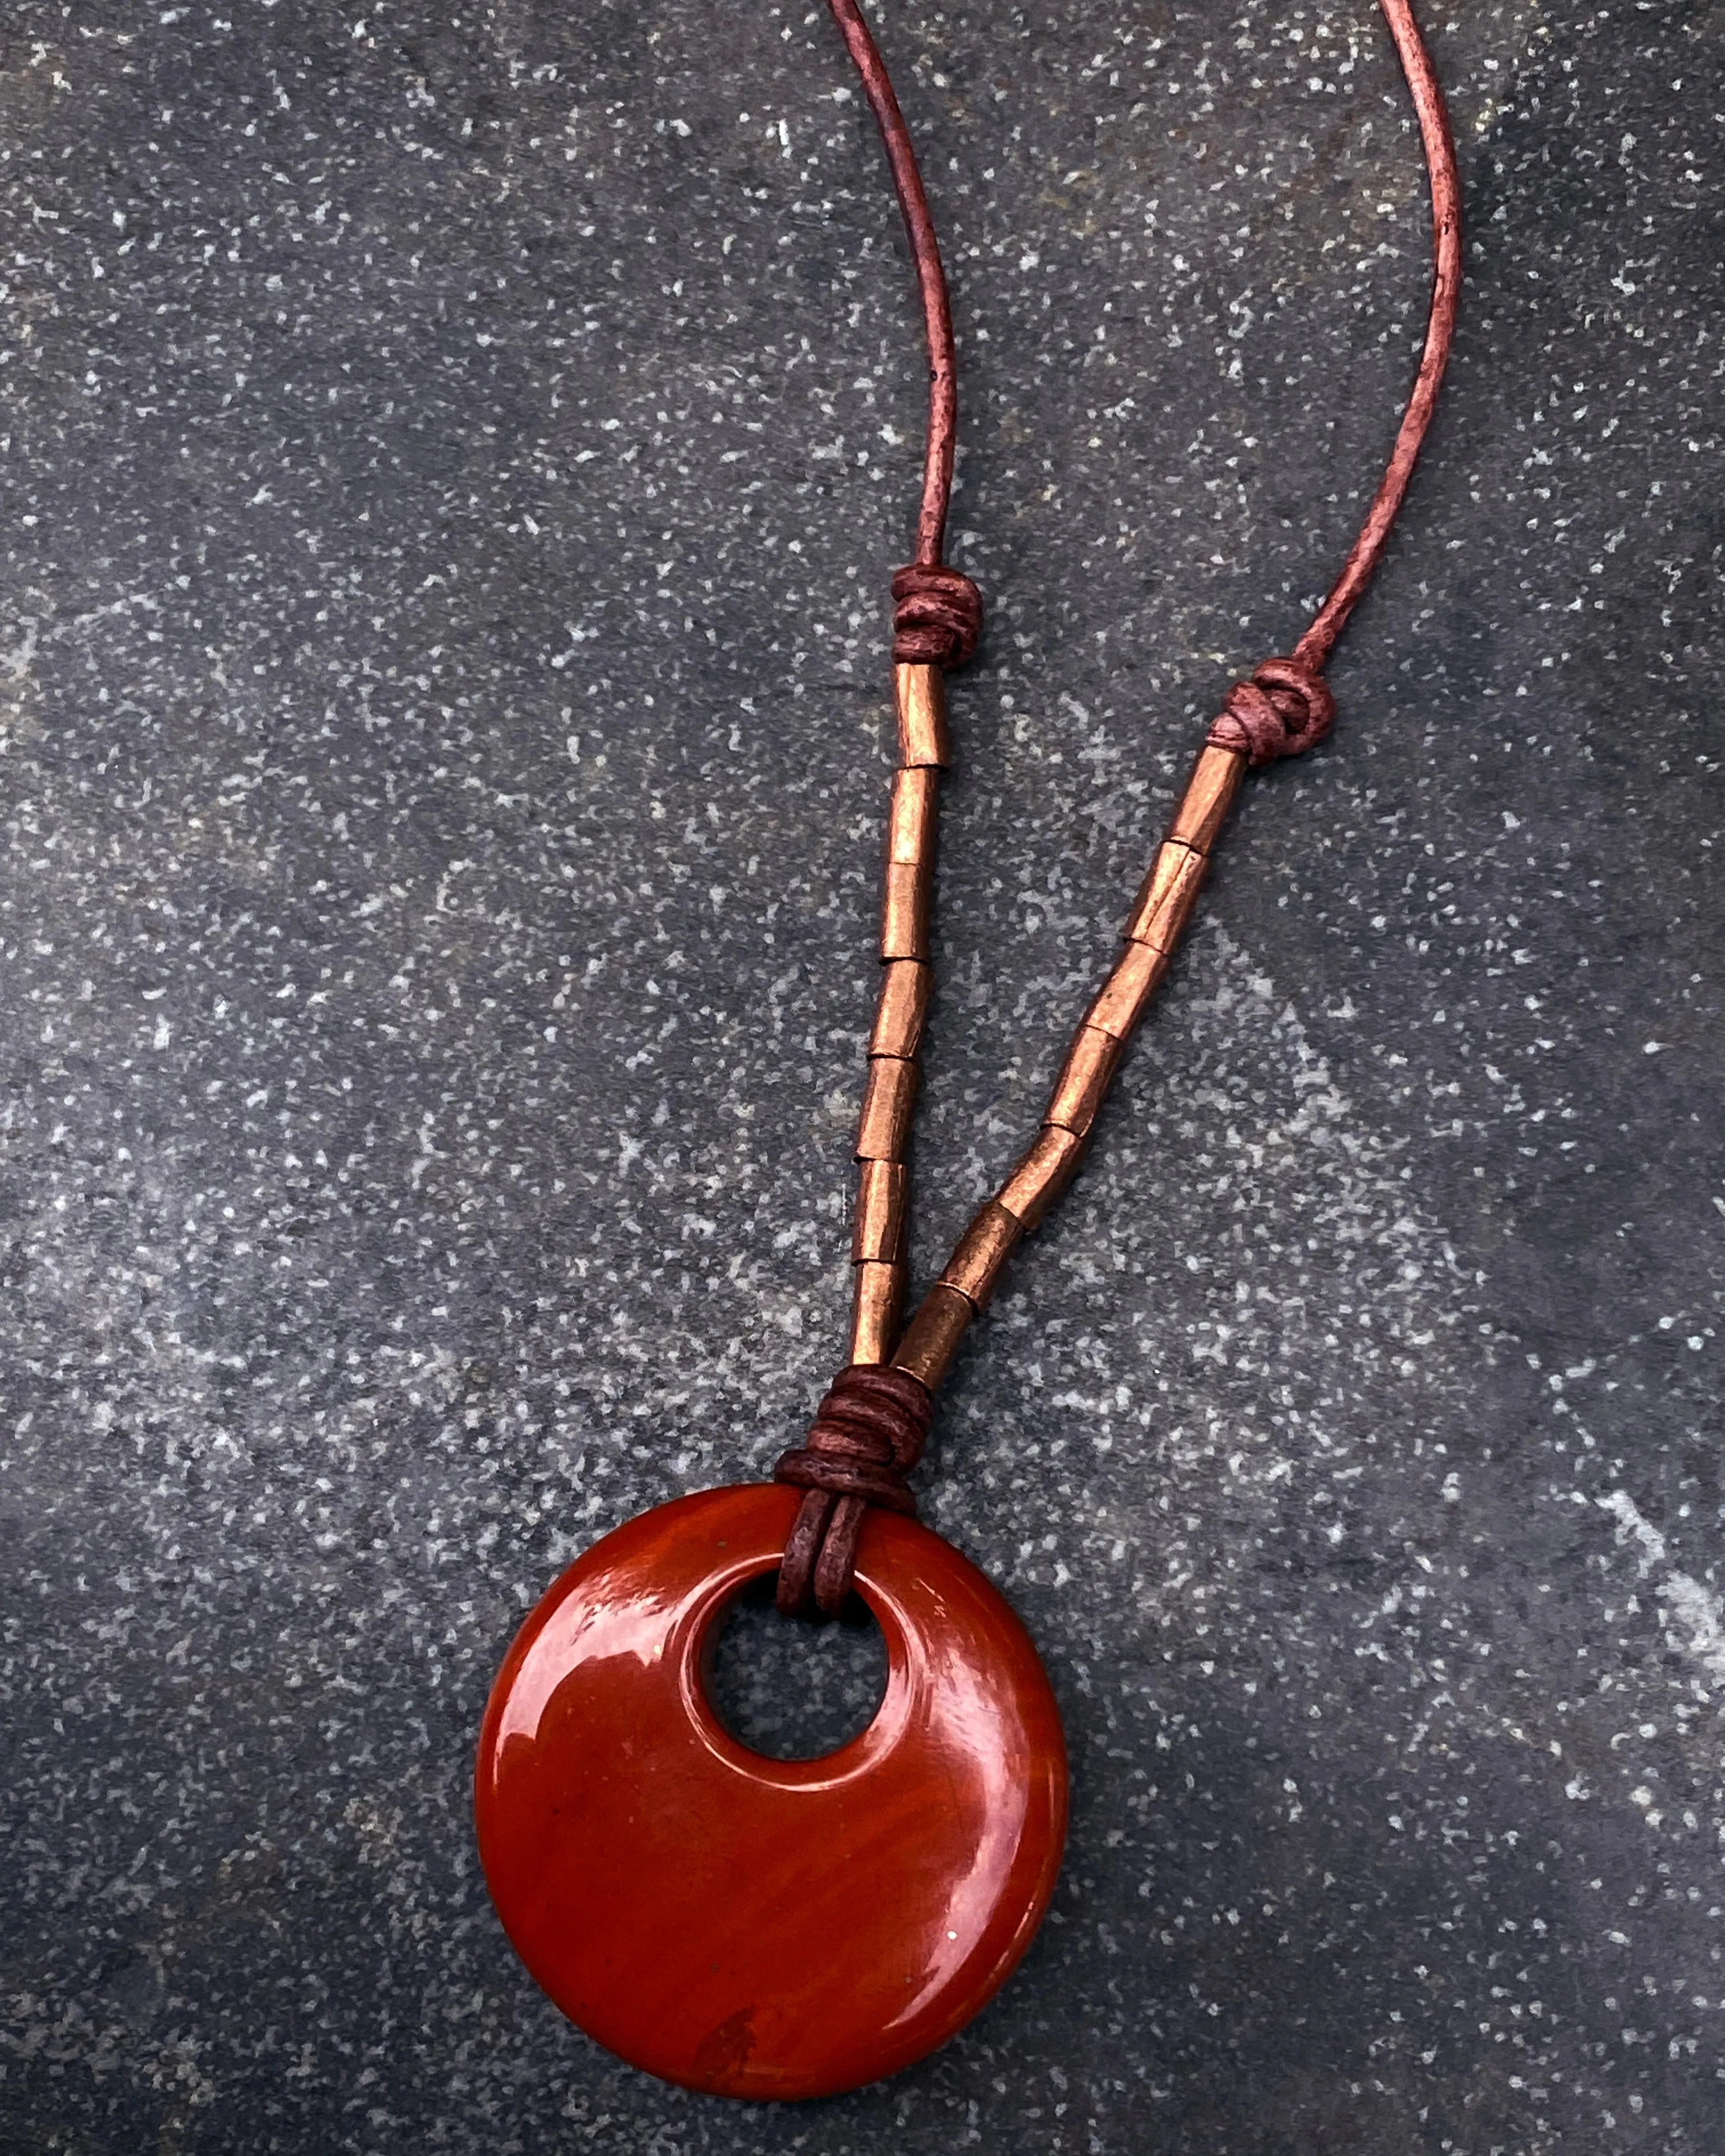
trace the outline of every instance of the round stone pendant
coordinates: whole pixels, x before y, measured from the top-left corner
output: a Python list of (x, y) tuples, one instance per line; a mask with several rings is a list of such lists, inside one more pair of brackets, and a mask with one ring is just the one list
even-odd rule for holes
[(489, 1698), (477, 1755), (476, 1818), (484, 1871), (506, 1929), (530, 1972), (562, 2010), (608, 2049), (649, 2073), (700, 2091), (757, 2100), (828, 2095), (890, 2076), (947, 2040), (994, 1994), (1024, 1953), (1052, 1896), (1065, 1830), (1067, 1762), (1053, 1691), (1024, 1628), (991, 1583), (947, 1543), (911, 1519), (871, 1510), (862, 1528), (855, 1584), (884, 1634), (889, 1671), (883, 1703), (867, 1729), (817, 1760), (774, 1761), (745, 1748), (716, 1720), (705, 1687), (706, 1663), (726, 1604), (749, 1579), (776, 1569), (802, 1493), (763, 1484), (700, 1491), (628, 1522), (583, 1555), (546, 1594), (516, 1636)]

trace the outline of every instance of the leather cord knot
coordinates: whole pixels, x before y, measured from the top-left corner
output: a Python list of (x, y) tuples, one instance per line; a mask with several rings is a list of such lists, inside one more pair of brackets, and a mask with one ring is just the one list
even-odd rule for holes
[(916, 1378), (887, 1366), (853, 1364), (838, 1373), (804, 1440), (777, 1461), (773, 1479), (803, 1488), (806, 1494), (787, 1543), (778, 1578), (778, 1606), (787, 1614), (800, 1614), (811, 1602), (821, 1616), (835, 1616), (851, 1591), (857, 1543), (864, 1512), (870, 1502), (915, 1517), (916, 1501), (905, 1479), (921, 1457), (932, 1413), (932, 1396)]
[(1245, 752), (1254, 767), (1305, 751), (1327, 735), (1334, 721), (1335, 698), (1320, 674), (1293, 658), (1271, 658), (1255, 668), (1250, 681), (1235, 684), (1206, 737), (1210, 746)]
[(982, 598), (977, 585), (960, 572), (936, 564), (913, 563), (899, 569), (892, 578), (891, 590), (895, 603), (893, 658), (897, 664), (933, 664), (947, 669), (967, 662), (975, 650), (982, 628)]

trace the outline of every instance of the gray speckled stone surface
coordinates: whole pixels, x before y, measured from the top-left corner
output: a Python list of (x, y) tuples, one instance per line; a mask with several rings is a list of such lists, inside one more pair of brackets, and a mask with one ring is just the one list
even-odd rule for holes
[[(947, 2050), (887, 2087), (781, 2112), (690, 2097), (646, 2080), (560, 2020), (516, 1965), (490, 1914), (468, 1824), (470, 1749), (490, 1675), (561, 1563), (636, 1508), (757, 1471), (796, 1430), (840, 1352), (850, 1137), (888, 758), (884, 582), (905, 551), (919, 423), (915, 319), (878, 151), (824, 12), (686, 4), (143, 7), (20, 0), (0, 28), (5, 1841), (0, 2143), (9, 2152), (1715, 2152), (1725, 2143), (1721, 1301), (1717, 5), (1430, 1), (1461, 138), (1470, 284), (1451, 387), (1402, 535), (1334, 665), (1334, 739), (1255, 783), (1164, 1004), (1137, 1047), (1068, 1203), (1021, 1259), (957, 1370), (924, 1475), (927, 1513), (1010, 1593), (1044, 1650), (1076, 1770), (1072, 1842), (1055, 1912), (997, 2003)], [(947, 796), (939, 985), (917, 1152), (919, 1265), (937, 1263), (1030, 1124), (1203, 721), (1235, 670), (1286, 647), (1369, 490), (1424, 303), (1423, 187), (1387, 43), (1368, 1), (944, 9), (893, 0), (880, 29), (924, 151), (957, 292), (965, 380), (954, 551), (991, 602), (984, 651), (954, 690), (960, 764)]]

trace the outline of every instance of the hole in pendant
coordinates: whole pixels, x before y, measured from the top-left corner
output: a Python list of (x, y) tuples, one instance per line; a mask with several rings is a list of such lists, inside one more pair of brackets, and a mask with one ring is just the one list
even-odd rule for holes
[(775, 1608), (776, 1573), (751, 1581), (732, 1600), (714, 1640), (706, 1677), (706, 1696), (719, 1721), (739, 1743), (766, 1758), (789, 1761), (817, 1758), (836, 1750), (868, 1727), (880, 1707), (888, 1678), (886, 1643), (878, 1624), (859, 1596), (853, 1594), (838, 1620), (820, 1623), (783, 1617)]

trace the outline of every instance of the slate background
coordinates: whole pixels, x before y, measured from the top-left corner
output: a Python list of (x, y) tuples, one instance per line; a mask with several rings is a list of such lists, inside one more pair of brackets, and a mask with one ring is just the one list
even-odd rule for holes
[[(761, 1468), (799, 1425), (841, 1347), (848, 1138), (867, 1019), (888, 716), (885, 588), (915, 497), (919, 362), (902, 251), (875, 145), (824, 12), (757, 7), (23, 2), (0, 28), (0, 217), (3, 217), (4, 2147), (12, 2151), (1716, 2151), (1725, 2136), (1719, 1110), (1718, 6), (1430, 0), (1425, 16), (1453, 98), (1470, 216), (1467, 293), (1452, 381), (1402, 533), (1332, 670), (1343, 716), (1332, 743), (1255, 783), (1171, 992), (1136, 1050), (1085, 1174), (965, 1353), (924, 1476), (928, 1513), (1011, 1594), (1047, 1659), (1075, 1768), (1072, 1844), (1055, 1912), (999, 2000), (942, 2054), (884, 2087), (789, 2111), (742, 2109), (659, 2087), (598, 2052), (531, 1987), (501, 1938), (475, 1874), (468, 1761), (488, 1677), (522, 1611), (562, 1561), (637, 1508)], [(947, 794), (939, 988), (916, 1158), (926, 1271), (1032, 1123), (1204, 717), (1259, 657), (1286, 647), (1337, 557), (1374, 475), (1407, 376), (1425, 287), (1425, 208), (1404, 101), (1374, 12), (1326, 1), (878, 10), (922, 146), (957, 294), (964, 377), (954, 552), (991, 603), (986, 647), (953, 696), (961, 762)]]

